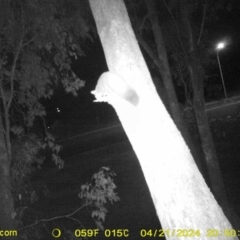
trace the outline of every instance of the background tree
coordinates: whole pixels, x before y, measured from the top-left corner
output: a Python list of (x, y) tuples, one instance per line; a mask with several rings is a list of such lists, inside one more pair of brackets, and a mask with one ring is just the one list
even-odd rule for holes
[[(168, 23), (165, 22), (165, 27), (166, 31), (164, 31), (167, 41), (170, 45), (169, 48), (171, 52), (175, 52), (174, 61), (176, 66), (180, 67), (179, 71), (183, 73), (184, 77), (183, 84), (188, 85), (187, 89), (191, 89), (193, 94), (192, 99), (188, 99), (194, 111), (198, 130), (199, 133), (207, 167), (212, 190), (216, 198), (235, 228), (239, 228), (239, 219), (234, 210), (228, 203), (227, 197), (218, 160), (214, 143), (205, 108), (204, 84), (205, 76), (205, 71), (210, 62), (210, 57), (207, 50), (208, 46), (206, 40), (208, 36), (205, 27), (209, 19), (213, 19), (213, 12), (217, 13), (216, 9), (222, 8), (222, 2), (217, 2), (206, 1), (203, 5), (201, 1), (184, 1), (163, 1), (168, 11), (172, 21), (173, 31), (169, 34)], [(201, 16), (200, 20), (194, 18), (194, 15), (201, 10)], [(169, 39), (173, 37), (174, 32), (175, 34), (175, 41)], [(181, 64), (179, 64), (179, 59), (181, 59)]]
[[(136, 35), (140, 45), (147, 54), (148, 64), (150, 66), (152, 75), (156, 76), (156, 69), (151, 62), (157, 67), (162, 79), (165, 92), (159, 91), (162, 98), (177, 126), (191, 150), (194, 158), (204, 177), (212, 188), (216, 197), (221, 205), (225, 209), (226, 213), (234, 224), (235, 228), (238, 228), (239, 219), (234, 212), (233, 208), (228, 205), (214, 144), (211, 133), (206, 112), (205, 111), (204, 88), (206, 72), (212, 64), (209, 48), (209, 42), (207, 42), (209, 35), (205, 26), (216, 21), (218, 10), (224, 7), (223, 1), (188, 1), (184, 2), (174, 1), (146, 1), (147, 11), (143, 1), (132, 1), (127, 3), (130, 8), (131, 18), (135, 28)], [(185, 106), (187, 110), (181, 109), (175, 91), (176, 86), (181, 86), (185, 91)], [(186, 129), (182, 115), (187, 115), (192, 117), (187, 119), (190, 126), (189, 129), (194, 129), (194, 133), (191, 137)], [(169, 59), (171, 63), (171, 74), (168, 60)], [(181, 14), (183, 7), (185, 15)], [(155, 80), (156, 86), (160, 85)], [(157, 49), (158, 54), (153, 50)], [(158, 22), (158, 17), (160, 20), (160, 25)], [(165, 48), (164, 40), (167, 47)], [(169, 51), (167, 55), (166, 49)]]
[[(134, 24), (136, 34), (139, 44), (148, 55), (153, 62), (157, 68), (161, 77), (161, 80), (158, 78), (154, 82), (161, 97), (164, 103), (178, 128), (182, 134), (189, 147), (200, 170), (204, 174), (203, 168), (202, 157), (203, 155), (200, 149), (196, 147), (193, 143), (193, 141), (188, 129), (186, 122), (183, 117), (183, 111), (178, 100), (174, 84), (168, 59), (167, 52), (163, 38), (162, 32), (158, 18), (158, 13), (156, 10), (155, 1), (142, 1), (142, 8), (147, 8), (146, 16), (144, 18), (132, 13), (141, 12), (142, 16), (144, 11), (139, 11), (140, 5), (133, 1), (132, 0), (130, 5), (132, 21)], [(163, 81), (163, 86), (158, 87), (160, 81)], [(157, 55), (154, 51), (155, 47), (157, 50)]]
[[(107, 63), (110, 71), (102, 75), (99, 80), (94, 93), (98, 101), (105, 101), (111, 104), (116, 111), (139, 160), (149, 188), (163, 229), (172, 229), (176, 228), (191, 229), (200, 229), (193, 234), (202, 239), (207, 239), (207, 229), (212, 228), (227, 229), (232, 228), (210, 191), (202, 177), (185, 143), (158, 96), (133, 32), (123, 1), (117, 0), (110, 1), (106, 0), (98, 1), (90, 0), (90, 4), (104, 51)], [(172, 235), (165, 233), (167, 238)], [(177, 239), (176, 234), (173, 238)], [(235, 236), (231, 239), (237, 239)]]
[[(83, 6), (84, 2), (74, 1), (69, 2), (64, 0), (47, 2), (47, 4), (41, 1), (30, 1), (26, 0), (18, 1), (10, 1), (4, 0), (0, 2), (1, 19), (0, 17), (0, 52), (1, 56), (0, 65), (0, 95), (1, 99), (0, 110), (0, 146), (0, 198), (1, 202), (0, 211), (0, 229), (11, 229), (15, 228), (16, 211), (14, 209), (14, 205), (11, 190), (11, 181), (10, 168), (12, 160), (12, 137), (11, 132), (15, 134), (19, 137), (28, 133), (33, 124), (35, 119), (44, 117), (46, 113), (44, 107), (40, 100), (52, 97), (54, 88), (61, 82), (67, 92), (77, 95), (77, 90), (84, 86), (84, 81), (80, 80), (71, 69), (71, 62), (83, 53), (78, 43), (90, 37), (89, 33), (90, 29), (86, 22), (88, 18), (84, 17)], [(52, 149), (54, 153), (59, 152), (59, 146), (54, 145), (51, 138), (47, 138), (48, 144)], [(55, 154), (54, 161), (58, 164), (62, 163), (59, 157)]]

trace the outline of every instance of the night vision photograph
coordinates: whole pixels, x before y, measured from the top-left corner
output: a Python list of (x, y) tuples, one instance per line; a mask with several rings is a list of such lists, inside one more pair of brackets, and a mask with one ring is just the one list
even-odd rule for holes
[(131, 240), (168, 239), (210, 239), (235, 240), (240, 239), (240, 15), (240, 0), (0, 0), (0, 240), (26, 240), (127, 239)]

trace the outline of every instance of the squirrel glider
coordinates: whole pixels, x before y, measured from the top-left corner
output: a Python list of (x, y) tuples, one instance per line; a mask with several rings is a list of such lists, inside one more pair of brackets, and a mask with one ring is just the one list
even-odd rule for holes
[(122, 77), (114, 73), (108, 72), (104, 72), (100, 77), (98, 80), (95, 90), (90, 92), (95, 96), (96, 99), (95, 102), (106, 102), (110, 103), (110, 99), (113, 97), (120, 97), (121, 99), (126, 101), (136, 107), (138, 105), (139, 101), (139, 97), (137, 93), (132, 87), (128, 85)]

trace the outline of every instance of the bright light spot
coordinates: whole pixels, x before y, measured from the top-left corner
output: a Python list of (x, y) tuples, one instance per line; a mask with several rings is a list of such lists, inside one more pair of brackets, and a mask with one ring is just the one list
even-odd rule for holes
[(57, 107), (56, 109), (58, 113), (61, 112), (60, 108)]
[(219, 42), (221, 43), (218, 43), (216, 48), (217, 50), (222, 49), (225, 47), (225, 43), (223, 42)]

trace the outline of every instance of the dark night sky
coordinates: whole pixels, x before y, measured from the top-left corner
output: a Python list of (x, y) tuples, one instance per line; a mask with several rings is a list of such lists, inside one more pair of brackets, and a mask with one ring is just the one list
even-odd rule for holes
[[(73, 69), (80, 79), (87, 81), (85, 87), (80, 90), (78, 97), (74, 97), (69, 94), (66, 94), (63, 89), (58, 90), (55, 96), (48, 105), (48, 110), (50, 114), (48, 123), (51, 124), (61, 115), (61, 119), (78, 118), (81, 114), (81, 117), (93, 108), (95, 109), (93, 114), (86, 118), (85, 121), (91, 121), (91, 118), (96, 118), (96, 111), (100, 112), (103, 111), (112, 111), (110, 110), (105, 110), (110, 107), (105, 104), (98, 104), (97, 109), (95, 103), (92, 107), (92, 102), (94, 98), (89, 92), (94, 89), (97, 80), (101, 73), (108, 70), (107, 68), (102, 48), (99, 39), (94, 39), (94, 43), (90, 41), (85, 44), (85, 49), (83, 48), (85, 56), (80, 58), (78, 61), (73, 63)], [(208, 22), (206, 26), (209, 31), (209, 49), (208, 50), (211, 54), (212, 58), (215, 62), (215, 66), (212, 73), (218, 76), (214, 81), (221, 81), (217, 61), (215, 47), (218, 41), (224, 40), (227, 44), (226, 47), (219, 52), (220, 59), (227, 91), (230, 92), (237, 89), (240, 91), (240, 19), (239, 15), (240, 11), (240, 4), (239, 0), (233, 0), (232, 8), (228, 10), (220, 10), (218, 20), (216, 24), (212, 24)], [(56, 113), (56, 107), (58, 107), (62, 110), (60, 114)]]
[[(220, 41), (226, 41), (226, 47), (219, 52), (219, 55), (225, 81), (227, 87), (229, 91), (234, 90), (235, 87), (240, 87), (240, 70), (239, 72), (240, 61), (240, 14), (239, 16), (240, 10), (240, 1), (232, 1), (233, 5), (229, 10), (222, 10), (219, 15), (217, 23), (209, 29), (210, 41), (214, 44)], [(218, 75), (219, 74), (218, 69), (216, 69)]]

